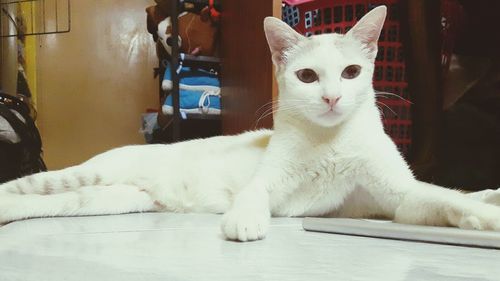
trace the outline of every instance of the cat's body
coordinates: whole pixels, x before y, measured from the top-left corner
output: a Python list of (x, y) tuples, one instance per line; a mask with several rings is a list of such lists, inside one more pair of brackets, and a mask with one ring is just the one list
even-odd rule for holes
[[(250, 182), (262, 159), (273, 134), (273, 130), (259, 130), (232, 136), (224, 136), (183, 142), (173, 145), (144, 145), (128, 146), (111, 150), (97, 156), (82, 164), (62, 170), (42, 173), (22, 178), (2, 185), (2, 190), (14, 194), (10, 196), (37, 194), (43, 195), (34, 197), (30, 209), (35, 208), (37, 200), (44, 200), (46, 196), (63, 193), (77, 192), (83, 186), (112, 189), (114, 185), (135, 187), (136, 191), (145, 193), (153, 199), (153, 204), (145, 204), (143, 211), (201, 212), (224, 213), (230, 208), (234, 198), (241, 188)], [(297, 185), (297, 190), (290, 194), (283, 190), (276, 188), (270, 193), (270, 197), (283, 197), (269, 202), (285, 200), (286, 204), (271, 205), (271, 213), (275, 216), (316, 216), (328, 214), (333, 211), (342, 213), (346, 216), (363, 213), (363, 209), (348, 214), (341, 210), (345, 199), (356, 187), (357, 168), (369, 157), (366, 152), (374, 149), (355, 141), (357, 139), (372, 138), (373, 134), (365, 130), (355, 131), (347, 129), (355, 127), (346, 125), (337, 133), (347, 135), (332, 142), (318, 142), (314, 139), (309, 140), (299, 131), (287, 131), (286, 142), (297, 149), (288, 157), (295, 159), (294, 166), (289, 168), (287, 181), (294, 181)], [(0, 216), (0, 221), (22, 219), (22, 216), (3, 217), (7, 214), (3, 212)], [(411, 178), (411, 173), (401, 159), (403, 173)], [(394, 145), (384, 133), (381, 136), (392, 149)], [(376, 127), (381, 126), (381, 122), (373, 122)], [(75, 211), (75, 214), (86, 215), (87, 213)], [(282, 189), (287, 187), (285, 182)]]
[(275, 118), (274, 131), (264, 130), (237, 135), (190, 141), (171, 145), (132, 146), (115, 149), (100, 155), (80, 165), (59, 171), (38, 174), (0, 185), (0, 223), (32, 217), (107, 214), (149, 211), (200, 212), (224, 213), (222, 231), (228, 238), (243, 241), (260, 239), (265, 236), (270, 216), (308, 216), (383, 217), (406, 223), (434, 225), (449, 225), (467, 228), (500, 230), (500, 208), (480, 202), (482, 194), (473, 200), (461, 193), (417, 181), (394, 144), (384, 132), (371, 83), (377, 40), (385, 15), (385, 8), (377, 8), (366, 16), (346, 35), (324, 35), (308, 39), (301, 36), (276, 19), (266, 19), (265, 26), (280, 89), (280, 99)]
[[(57, 171), (41, 173), (4, 184), (0, 190), (26, 195), (33, 194), (49, 195), (79, 191), (82, 186), (90, 186), (110, 188), (116, 185), (130, 186), (151, 197), (153, 204), (146, 204), (143, 210), (154, 210), (184, 212), (201, 212), (224, 213), (229, 207), (238, 187), (244, 186), (250, 179), (257, 163), (263, 153), (271, 131), (263, 130), (244, 134), (237, 136), (225, 136), (189, 141), (171, 145), (139, 145), (116, 148), (99, 155), (80, 165)], [(0, 215), (0, 222), (5, 215), (3, 211)], [(35, 197), (34, 200), (43, 200), (43, 197)], [(4, 218), (5, 219), (20, 219), (20, 217)], [(113, 201), (107, 203), (113, 206)], [(119, 197), (114, 201), (120, 201)]]

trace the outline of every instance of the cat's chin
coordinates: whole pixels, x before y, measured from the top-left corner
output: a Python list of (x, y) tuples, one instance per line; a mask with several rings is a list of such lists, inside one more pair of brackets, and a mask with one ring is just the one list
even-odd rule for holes
[(327, 111), (327, 112), (319, 114), (319, 115), (312, 118), (311, 119), (312, 122), (322, 127), (334, 127), (341, 123), (343, 119), (343, 114), (337, 111)]

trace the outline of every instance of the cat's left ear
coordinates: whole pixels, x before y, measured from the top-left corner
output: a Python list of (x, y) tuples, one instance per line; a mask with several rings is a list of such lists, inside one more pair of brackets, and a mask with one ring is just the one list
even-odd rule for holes
[(278, 67), (282, 66), (286, 62), (285, 53), (286, 51), (296, 45), (303, 37), (302, 35), (298, 33), (287, 24), (279, 19), (272, 17), (266, 17), (264, 21), (264, 29), (267, 41), (271, 52), (273, 63)]
[(378, 6), (369, 12), (359, 20), (356, 24), (345, 36), (351, 37), (365, 45), (369, 59), (374, 60), (377, 54), (377, 44), (386, 16), (387, 10), (386, 6)]

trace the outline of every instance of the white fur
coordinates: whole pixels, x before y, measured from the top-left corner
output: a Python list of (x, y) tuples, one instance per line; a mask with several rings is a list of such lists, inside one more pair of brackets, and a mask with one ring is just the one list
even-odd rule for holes
[[(13, 181), (0, 186), (0, 223), (33, 217), (108, 214), (150, 211), (195, 212), (225, 213), (222, 222), (222, 230), (227, 238), (242, 241), (261, 239), (266, 235), (270, 216), (309, 216), (384, 217), (404, 223), (435, 225), (450, 225), (464, 228), (500, 230), (500, 208), (481, 202), (492, 195), (473, 194), (469, 197), (461, 193), (417, 181), (392, 141), (384, 132), (371, 83), (373, 72), (374, 49), (385, 15), (385, 6), (373, 10), (347, 35), (335, 34), (304, 38), (277, 19), (269, 18), (265, 20), (265, 28), (277, 73), (281, 99), (275, 117), (275, 129), (249, 132), (235, 136), (224, 136), (167, 145), (130, 146), (111, 150), (77, 166), (58, 171), (42, 173)], [(305, 68), (313, 69), (320, 79), (313, 83), (303, 83), (296, 76), (296, 71)], [(345, 67), (352, 64), (361, 65), (362, 71), (356, 79), (342, 79), (341, 74)], [(341, 97), (333, 108), (321, 99), (325, 97)]]

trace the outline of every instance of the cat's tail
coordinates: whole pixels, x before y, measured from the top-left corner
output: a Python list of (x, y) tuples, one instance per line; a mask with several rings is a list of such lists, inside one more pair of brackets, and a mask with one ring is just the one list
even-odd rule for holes
[(107, 185), (106, 179), (101, 174), (76, 166), (56, 171), (43, 172), (36, 174), (23, 177), (0, 185), (0, 192), (5, 192), (13, 194), (36, 194), (45, 195), (73, 190), (84, 186)]

